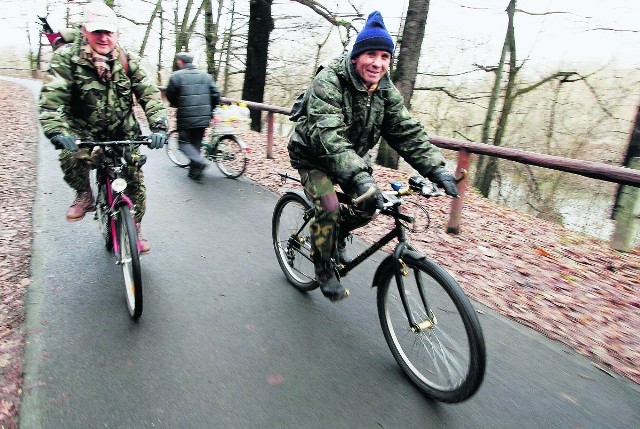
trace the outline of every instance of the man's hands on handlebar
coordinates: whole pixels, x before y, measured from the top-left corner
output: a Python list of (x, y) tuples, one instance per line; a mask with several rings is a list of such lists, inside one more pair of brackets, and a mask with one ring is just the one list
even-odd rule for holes
[(446, 194), (453, 197), (458, 197), (459, 195), (456, 183), (457, 182), (454, 176), (442, 167), (439, 167), (427, 175), (427, 178), (438, 186), (443, 189)]
[(161, 149), (166, 143), (168, 139), (167, 131), (162, 130), (153, 133), (149, 135), (149, 149)]
[(368, 193), (370, 188), (375, 188), (375, 194), (374, 196), (377, 209), (382, 209), (384, 206), (384, 199), (380, 190), (372, 176), (366, 172), (360, 172), (354, 176), (352, 180), (352, 184), (358, 196), (364, 195)]
[(53, 144), (56, 149), (60, 149), (69, 150), (75, 152), (77, 152), (79, 148), (76, 142), (78, 138), (74, 136), (58, 134), (50, 139), (51, 143)]

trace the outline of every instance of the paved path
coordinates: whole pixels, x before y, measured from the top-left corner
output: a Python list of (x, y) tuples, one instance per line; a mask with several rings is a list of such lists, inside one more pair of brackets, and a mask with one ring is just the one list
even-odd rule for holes
[(187, 180), (186, 171), (174, 167), (162, 151), (147, 151), (150, 160), (145, 168), (149, 202), (143, 228), (154, 250), (142, 260), (145, 285), (145, 310), (138, 324), (129, 320), (125, 305), (121, 274), (101, 242), (97, 225), (90, 216), (75, 224), (65, 223), (64, 213), (73, 196), (62, 180), (54, 150), (44, 142), (39, 151), (38, 189), (34, 215), (33, 281), (26, 297), (28, 343), (25, 354), (25, 379), (20, 418), (21, 428), (515, 428), (640, 428), (640, 390), (636, 384), (608, 375), (572, 351), (485, 308), (480, 316), (488, 346), (487, 378), (478, 393), (464, 404), (450, 405), (434, 403), (423, 397), (400, 372), (384, 341), (375, 310), (375, 291), (369, 288), (378, 254), (344, 279), (353, 295), (340, 304), (331, 304), (317, 291), (304, 295), (289, 287), (275, 260), (270, 240), (271, 212), (278, 197), (247, 180), (226, 180), (213, 166), (200, 185)]

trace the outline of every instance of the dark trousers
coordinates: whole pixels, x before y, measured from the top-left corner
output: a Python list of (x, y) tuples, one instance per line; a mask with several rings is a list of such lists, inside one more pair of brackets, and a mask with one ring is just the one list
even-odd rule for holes
[(178, 132), (178, 141), (180, 146), (180, 150), (191, 160), (190, 168), (192, 170), (200, 170), (206, 166), (206, 162), (200, 150), (205, 130), (204, 126), (203, 128), (181, 129)]

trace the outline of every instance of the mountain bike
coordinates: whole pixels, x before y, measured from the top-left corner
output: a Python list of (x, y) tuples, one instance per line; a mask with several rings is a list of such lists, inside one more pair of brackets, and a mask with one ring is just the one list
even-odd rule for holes
[[(345, 265), (333, 260), (334, 270), (338, 278), (343, 277), (373, 254), (396, 238), (397, 242), (394, 251), (380, 263), (374, 275), (373, 287), (377, 287), (377, 311), (386, 342), (399, 366), (413, 383), (430, 398), (447, 403), (461, 402), (471, 397), (479, 388), (483, 380), (486, 364), (486, 350), (482, 329), (473, 306), (459, 285), (447, 271), (420, 253), (408, 241), (406, 231), (421, 232), (427, 228), (430, 221), (427, 209), (419, 203), (406, 200), (406, 196), (416, 194), (427, 198), (444, 195), (443, 191), (421, 177), (411, 177), (408, 188), (399, 182), (392, 182), (393, 191), (383, 193), (385, 204), (379, 212), (392, 225), (387, 233)], [(312, 258), (310, 224), (315, 215), (315, 208), (301, 190), (286, 190), (276, 204), (272, 219), (272, 236), (274, 249), (280, 266), (289, 282), (303, 293), (318, 288)], [(353, 215), (353, 209), (367, 194), (354, 200), (339, 191), (341, 225)], [(415, 208), (415, 217), (404, 214), (401, 208), (410, 204)], [(283, 184), (289, 179), (301, 182), (298, 178), (279, 173)], [(424, 225), (418, 225), (421, 218)]]
[(125, 192), (127, 186), (126, 173), (129, 168), (141, 166), (146, 162), (146, 155), (139, 154), (135, 150), (138, 145), (148, 145), (147, 140), (135, 141), (126, 140), (122, 141), (104, 141), (100, 142), (84, 141), (78, 145), (81, 147), (91, 148), (91, 161), (94, 168), (91, 172), (91, 182), (92, 192), (95, 198), (95, 212), (94, 219), (97, 220), (107, 249), (115, 255), (117, 264), (121, 267), (124, 279), (127, 308), (131, 318), (136, 320), (141, 316), (143, 308), (143, 290), (138, 238), (134, 215), (135, 208), (131, 200)]
[[(209, 160), (215, 163), (223, 174), (229, 178), (236, 178), (241, 176), (245, 172), (248, 161), (247, 153), (248, 149), (244, 143), (235, 135), (228, 132), (229, 128), (218, 129), (217, 125), (212, 125), (209, 129), (209, 138), (202, 141), (201, 149), (204, 157)], [(168, 142), (165, 147), (168, 156), (171, 161), (178, 166), (184, 168), (188, 167), (190, 163), (189, 159), (180, 149), (177, 130), (171, 130), (169, 134)]]

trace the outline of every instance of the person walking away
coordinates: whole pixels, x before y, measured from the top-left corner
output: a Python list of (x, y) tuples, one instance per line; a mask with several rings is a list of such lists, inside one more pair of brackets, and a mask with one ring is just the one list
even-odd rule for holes
[[(73, 42), (56, 49), (51, 60), (48, 79), (43, 85), (39, 102), (40, 109), (39, 118), (45, 135), (60, 152), (59, 159), (66, 183), (76, 192), (76, 197), (66, 214), (67, 221), (74, 222), (83, 219), (86, 213), (95, 210), (89, 179), (91, 166), (89, 149), (78, 149), (77, 140), (105, 141), (114, 140), (138, 140), (142, 137), (140, 127), (134, 116), (134, 96), (143, 108), (151, 129), (150, 148), (161, 149), (167, 141), (167, 109), (162, 101), (160, 91), (141, 67), (139, 59), (118, 45), (118, 18), (113, 10), (98, 0), (85, 6), (82, 25), (75, 36)], [(135, 208), (135, 216), (141, 254), (150, 252), (150, 244), (141, 234), (140, 226), (145, 213), (146, 203), (146, 191), (143, 174), (139, 166), (130, 166), (127, 178), (129, 193)]]
[(178, 70), (173, 73), (166, 88), (166, 96), (171, 106), (177, 108), (177, 120), (178, 138), (180, 149), (190, 159), (189, 178), (199, 180), (207, 164), (205, 159), (200, 149), (205, 131), (210, 124), (212, 113), (220, 101), (220, 92), (215, 82), (208, 73), (198, 70), (193, 63), (193, 56), (186, 52), (181, 52), (175, 55), (175, 62)]
[[(312, 251), (316, 277), (323, 294), (333, 302), (348, 297), (348, 292), (335, 276), (331, 261), (335, 254), (339, 262), (345, 263), (349, 260), (345, 249), (347, 236), (354, 229), (366, 225), (384, 201), (373, 176), (369, 152), (382, 137), (419, 173), (438, 185), (450, 196), (458, 197), (455, 179), (444, 167), (446, 162), (439, 149), (431, 144), (428, 136), (420, 122), (411, 116), (404, 105), (403, 97), (391, 81), (388, 72), (394, 49), (394, 43), (384, 24), (381, 14), (375, 10), (369, 15), (350, 52), (336, 59), (318, 72), (303, 98), (301, 111), (288, 145), (291, 165), (299, 171), (305, 193), (315, 206), (316, 215), (310, 226)], [(371, 187), (376, 189), (375, 197), (359, 206), (354, 221), (340, 226), (339, 204), (335, 190), (336, 183), (346, 193), (354, 197), (362, 195)]]

